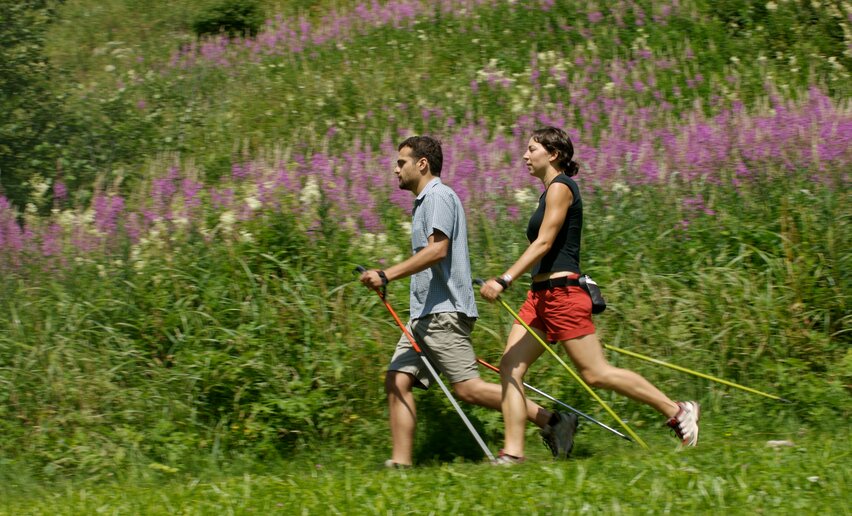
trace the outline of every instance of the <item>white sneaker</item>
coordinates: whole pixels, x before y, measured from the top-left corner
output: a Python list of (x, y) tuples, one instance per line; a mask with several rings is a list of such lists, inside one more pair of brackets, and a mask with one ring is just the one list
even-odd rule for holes
[(524, 457), (520, 457), (507, 454), (501, 449), (497, 457), (492, 463), (493, 465), (498, 466), (510, 466), (524, 463), (526, 459)]
[(674, 430), (676, 434), (681, 440), (683, 446), (696, 446), (698, 441), (699, 429), (698, 423), (700, 416), (700, 405), (694, 401), (687, 401), (685, 402), (677, 402), (680, 409), (676, 415), (667, 421), (667, 425)]

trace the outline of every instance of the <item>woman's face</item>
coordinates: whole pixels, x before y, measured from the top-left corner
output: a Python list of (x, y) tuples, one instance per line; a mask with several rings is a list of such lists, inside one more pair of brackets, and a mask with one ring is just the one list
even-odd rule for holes
[(556, 153), (551, 153), (546, 150), (543, 145), (531, 138), (530, 138), (526, 151), (523, 158), (531, 175), (542, 178), (551, 165), (551, 161), (556, 157)]

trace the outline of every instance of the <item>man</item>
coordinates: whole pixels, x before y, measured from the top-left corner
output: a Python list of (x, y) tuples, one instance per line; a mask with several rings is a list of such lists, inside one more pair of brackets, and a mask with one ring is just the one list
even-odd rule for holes
[[(457, 396), (463, 401), (497, 410), (501, 409), (502, 390), (500, 385), (483, 381), (479, 376), (470, 336), (478, 314), (474, 298), (470, 268), (465, 214), (458, 196), (440, 180), (443, 158), (440, 142), (428, 136), (413, 136), (399, 144), (395, 171), (401, 189), (411, 191), (415, 196), (411, 230), (412, 256), (383, 270), (368, 270), (361, 275), (360, 281), (369, 288), (378, 289), (390, 282), (410, 276), (410, 320), (407, 327), (438, 370), (446, 376)], [(398, 342), (386, 375), (385, 388), (388, 397), (390, 426), (393, 445), (391, 458), (384, 464), (388, 467), (411, 467), (416, 417), (413, 387), (427, 389), (432, 378), (404, 334)], [(567, 458), (573, 446), (573, 438), (578, 422), (577, 415), (549, 411), (527, 400), (527, 417), (541, 428), (543, 438), (555, 457)]]

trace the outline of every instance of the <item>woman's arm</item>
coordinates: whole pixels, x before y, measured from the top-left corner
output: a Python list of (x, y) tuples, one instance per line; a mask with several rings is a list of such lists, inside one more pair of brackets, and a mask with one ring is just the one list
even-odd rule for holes
[[(542, 223), (537, 237), (527, 248), (517, 260), (502, 276), (509, 275), (513, 278), (519, 277), (531, 268), (549, 252), (562, 226), (565, 222), (568, 210), (573, 202), (573, 194), (567, 185), (560, 183), (554, 183), (546, 192), (546, 207)], [(488, 300), (494, 300), (503, 290), (502, 286), (494, 280), (488, 280), (481, 290), (481, 294)]]

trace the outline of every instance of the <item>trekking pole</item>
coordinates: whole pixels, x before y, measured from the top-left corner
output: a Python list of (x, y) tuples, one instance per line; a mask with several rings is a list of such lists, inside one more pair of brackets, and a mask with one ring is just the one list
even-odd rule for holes
[[(415, 351), (421, 359), (429, 372), (436, 381), (455, 409), (489, 460), (493, 462), (496, 459), (471, 423), (435, 370), (423, 351), (417, 343), (413, 336), (408, 330), (388, 302), (386, 298), (386, 294), (378, 289), (374, 289), (391, 315), (398, 326), (410, 342)], [(366, 272), (367, 269), (359, 265), (354, 269), (360, 273)]]
[[(610, 408), (608, 404), (595, 393), (582, 379), (576, 372), (572, 370), (546, 342), (526, 324), (512, 308), (500, 296), (496, 298), (504, 308), (513, 316), (516, 321), (526, 329), (528, 333), (534, 337), (569, 373), (626, 431), (628, 435), (644, 449), (648, 449), (648, 445)], [(477, 279), (473, 282), (478, 285), (483, 285), (485, 281)]]
[[(569, 405), (546, 393), (524, 382), (523, 384), (526, 388), (563, 407), (569, 410), (591, 422), (611, 432), (620, 437), (629, 441), (633, 441), (629, 437), (582, 412)], [(500, 370), (496, 366), (492, 365), (480, 358), (477, 358), (477, 362), (489, 369), (499, 374)]]
[(793, 402), (779, 396), (773, 395), (723, 379), (706, 374), (691, 370), (687, 368), (673, 364), (631, 351), (619, 348), (609, 345), (603, 345), (606, 349), (644, 360), (653, 363), (660, 365), (682, 372), (713, 381), (772, 399), (786, 403), (791, 403)]

